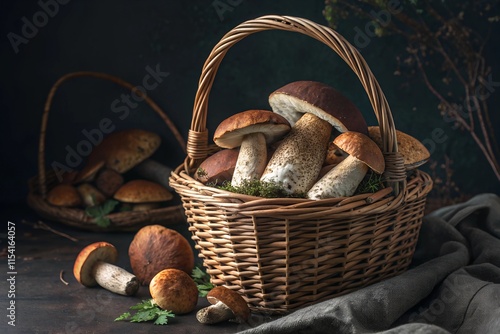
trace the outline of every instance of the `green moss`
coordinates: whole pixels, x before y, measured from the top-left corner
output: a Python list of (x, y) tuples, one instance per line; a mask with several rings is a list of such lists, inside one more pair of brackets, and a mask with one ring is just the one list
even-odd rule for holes
[(359, 185), (355, 193), (356, 194), (369, 193), (373, 193), (378, 191), (384, 188), (385, 187), (383, 182), (384, 182), (383, 176), (375, 173), (371, 171), (370, 170)]
[(238, 187), (232, 186), (230, 182), (225, 182), (220, 186), (218, 188), (232, 192), (237, 193), (253, 196), (268, 198), (285, 198), (289, 197), (298, 198), (305, 198), (305, 194), (291, 194), (285, 191), (284, 187), (280, 183), (268, 182), (263, 182), (259, 180), (248, 180), (243, 182), (243, 185)]

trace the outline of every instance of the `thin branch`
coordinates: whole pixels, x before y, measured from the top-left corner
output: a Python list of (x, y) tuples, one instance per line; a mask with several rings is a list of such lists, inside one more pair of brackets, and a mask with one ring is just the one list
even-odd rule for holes
[(78, 239), (71, 236), (65, 233), (56, 230), (52, 228), (43, 222), (41, 221), (34, 223), (23, 220), (22, 223), (32, 226), (35, 229), (40, 229), (48, 231), (60, 236), (68, 239), (74, 242), (78, 242)]

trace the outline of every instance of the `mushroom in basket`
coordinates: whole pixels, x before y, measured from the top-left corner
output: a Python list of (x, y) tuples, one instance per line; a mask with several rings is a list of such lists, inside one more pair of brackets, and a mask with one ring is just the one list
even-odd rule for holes
[(240, 147), (239, 153), (231, 183), (234, 187), (241, 186), (246, 181), (259, 179), (266, 166), (267, 160), (267, 145), (280, 139), (290, 131), (290, 126), (287, 120), (283, 117), (270, 111), (264, 110), (248, 110), (233, 115), (221, 122), (215, 131), (214, 136), (214, 141), (219, 147), (226, 148), (235, 148)]
[(269, 102), (274, 112), (279, 114), (288, 119), (290, 123), (294, 124), (292, 129), (277, 148), (271, 159), (264, 170), (261, 181), (281, 184), (288, 193), (306, 193), (314, 183), (318, 176), (322, 167), (333, 128), (340, 133), (350, 130), (367, 134), (367, 125), (361, 113), (353, 103), (334, 89), (322, 83), (309, 81), (297, 81), (289, 84), (277, 90), (270, 95)]
[(336, 197), (345, 197), (352, 196), (368, 171), (370, 167), (375, 173), (382, 174), (385, 169), (385, 161), (382, 153), (379, 147), (368, 136), (357, 132), (349, 131), (341, 134), (334, 139), (334, 144), (349, 155), (314, 184), (308, 192), (307, 197), (311, 199), (318, 199)]
[(114, 195), (115, 200), (131, 205), (133, 211), (143, 211), (155, 209), (161, 207), (162, 203), (170, 200), (173, 198), (173, 194), (169, 192), (166, 188), (157, 183), (146, 180), (138, 179), (129, 181), (119, 188)]
[[(398, 147), (398, 151), (403, 158), (404, 165), (407, 172), (411, 171), (421, 166), (427, 162), (430, 157), (430, 153), (424, 145), (417, 139), (399, 130), (396, 130), (396, 136)], [(382, 149), (382, 140), (379, 126), (371, 126), (367, 128), (369, 132), (369, 137)]]

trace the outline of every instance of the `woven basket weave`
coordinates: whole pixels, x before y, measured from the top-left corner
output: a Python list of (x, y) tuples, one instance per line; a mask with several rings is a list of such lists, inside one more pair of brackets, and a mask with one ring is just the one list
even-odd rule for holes
[(42, 217), (74, 227), (91, 231), (136, 231), (145, 225), (154, 224), (168, 225), (185, 221), (184, 210), (179, 203), (157, 209), (145, 211), (132, 211), (113, 213), (106, 216), (110, 221), (110, 226), (104, 228), (97, 225), (94, 218), (87, 215), (83, 209), (75, 208), (56, 207), (46, 202), (46, 193), (59, 182), (53, 170), (46, 171), (45, 164), (45, 139), (49, 113), (55, 93), (62, 84), (71, 79), (82, 77), (90, 77), (110, 81), (132, 92), (145, 101), (162, 119), (174, 135), (181, 148), (185, 151), (185, 142), (180, 133), (170, 119), (154, 101), (142, 91), (133, 85), (119, 78), (105, 73), (83, 71), (69, 73), (59, 78), (54, 84), (49, 92), (43, 111), (38, 154), (38, 175), (28, 181), (29, 191), (27, 201), (29, 206), (35, 210)]
[[(193, 116), (187, 144), (187, 156), (183, 165), (179, 166), (171, 175), (170, 184), (181, 197), (193, 239), (213, 284), (225, 286), (240, 292), (254, 311), (281, 313), (351, 291), (398, 274), (406, 270), (412, 259), (424, 211), (426, 196), (432, 187), (432, 181), (427, 174), (417, 170), (411, 177), (407, 177), (401, 156), (398, 152), (394, 123), (386, 98), (365, 61), (354, 47), (332, 29), (301, 18), (276, 16), (262, 17), (242, 23), (227, 33), (213, 49), (204, 65), (194, 103)], [(345, 61), (358, 76), (368, 96), (378, 120), (383, 138), (383, 151), (386, 162), (386, 188), (374, 194), (362, 194), (351, 197), (316, 200), (297, 198), (261, 198), (238, 194), (203, 185), (192, 177), (197, 167), (213, 150), (213, 145), (209, 145), (206, 124), (209, 94), (219, 65), (230, 47), (253, 33), (272, 29), (296, 32), (307, 35), (329, 46)]]

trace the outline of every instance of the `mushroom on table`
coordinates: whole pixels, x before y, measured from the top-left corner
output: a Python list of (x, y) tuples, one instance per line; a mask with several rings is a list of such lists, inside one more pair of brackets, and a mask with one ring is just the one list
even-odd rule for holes
[(306, 193), (314, 183), (318, 176), (324, 161), (328, 145), (333, 129), (339, 133), (350, 130), (367, 134), (367, 125), (361, 113), (352, 102), (330, 86), (318, 82), (308, 81), (297, 81), (289, 84), (277, 90), (270, 95), (269, 102), (274, 112), (279, 114), (286, 118), (293, 126), (291, 131), (283, 140), (277, 148), (262, 174), (261, 181), (281, 184), (287, 193)]
[(370, 167), (375, 173), (382, 174), (385, 169), (385, 161), (382, 153), (379, 147), (367, 136), (361, 133), (349, 131), (341, 134), (335, 138), (334, 144), (349, 155), (314, 184), (307, 193), (307, 197), (315, 200), (319, 199), (337, 197), (345, 197), (352, 196), (368, 171)]
[(283, 117), (277, 114), (267, 110), (248, 110), (233, 115), (221, 122), (215, 131), (214, 136), (214, 141), (219, 147), (226, 148), (235, 148), (240, 147), (239, 153), (231, 183), (234, 186), (241, 186), (246, 181), (259, 179), (267, 163), (267, 145), (280, 139), (290, 131), (290, 126), (287, 120)]
[(138, 290), (140, 285), (138, 280), (134, 275), (119, 267), (113, 264), (117, 262), (118, 257), (118, 253), (115, 247), (111, 244), (107, 242), (97, 242), (89, 245), (81, 250), (74, 263), (73, 272), (75, 277), (78, 282), (87, 287), (100, 286), (110, 291), (118, 294), (130, 296), (135, 294)]
[(226, 321), (233, 321), (243, 323), (247, 321), (250, 316), (250, 310), (246, 302), (241, 295), (234, 291), (223, 286), (218, 286), (209, 291), (207, 295), (207, 299), (212, 305), (209, 306), (202, 309), (197, 312), (196, 317), (199, 322), (205, 324), (214, 324)]
[(173, 268), (167, 268), (156, 274), (150, 282), (149, 289), (151, 296), (156, 305), (165, 310), (170, 311), (175, 314), (184, 314), (193, 311), (197, 304), (198, 298), (198, 289), (195, 282), (188, 274), (181, 270)]
[(190, 275), (194, 267), (194, 253), (188, 240), (178, 232), (163, 226), (154, 224), (142, 227), (135, 235), (129, 246), (128, 253), (132, 270), (139, 280), (142, 285), (148, 285), (152, 279), (157, 273), (166, 268), (172, 268), (179, 269)]

